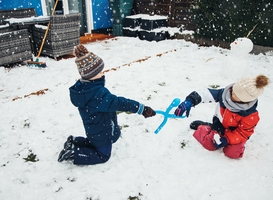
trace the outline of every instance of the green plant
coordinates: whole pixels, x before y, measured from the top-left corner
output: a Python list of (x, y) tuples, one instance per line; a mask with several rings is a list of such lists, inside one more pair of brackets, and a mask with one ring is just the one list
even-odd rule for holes
[(221, 86), (219, 85), (209, 85), (209, 87), (214, 88), (219, 88)]
[(139, 192), (138, 196), (130, 196), (126, 199), (129, 200), (140, 200), (140, 196), (144, 196), (140, 193)]
[(30, 127), (30, 123), (27, 118), (25, 121), (24, 119), (24, 128), (29, 128)]
[(129, 196), (127, 200), (139, 200), (141, 199), (137, 196), (132, 196), (134, 197)]
[(67, 178), (67, 180), (71, 182), (75, 182), (76, 180), (76, 178)]
[(184, 147), (186, 147), (187, 142), (183, 140), (180, 144), (181, 144), (181, 148), (184, 149)]
[[(125, 111), (116, 111), (117, 115), (124, 112)], [(124, 113), (129, 114), (133, 114), (131, 112), (127, 111)]]
[(32, 153), (31, 153), (26, 157), (28, 158), (22, 158), (27, 162), (36, 162), (40, 160), (36, 159), (36, 155)]
[(128, 128), (129, 126), (130, 125), (125, 125), (121, 126), (119, 125), (120, 130), (122, 130), (124, 128)]
[(158, 84), (161, 86), (165, 86), (167, 84), (164, 82)]

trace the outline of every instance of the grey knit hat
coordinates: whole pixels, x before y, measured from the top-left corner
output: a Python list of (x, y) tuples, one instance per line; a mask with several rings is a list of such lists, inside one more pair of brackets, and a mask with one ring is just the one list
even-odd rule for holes
[(75, 62), (77, 66), (79, 73), (83, 79), (87, 80), (92, 78), (94, 77), (102, 71), (104, 67), (104, 63), (102, 59), (98, 56), (93, 53), (88, 51), (81, 43), (80, 45), (76, 46), (74, 51), (77, 58), (76, 58)]

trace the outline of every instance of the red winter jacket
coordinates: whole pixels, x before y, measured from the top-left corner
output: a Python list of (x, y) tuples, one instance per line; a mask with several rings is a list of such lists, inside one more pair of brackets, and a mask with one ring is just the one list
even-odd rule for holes
[[(220, 107), (220, 112), (223, 118), (222, 121), (222, 125), (223, 125), (225, 129), (225, 133), (224, 134), (228, 140), (229, 144), (237, 144), (243, 142), (245, 143), (254, 132), (254, 129), (258, 123), (260, 119), (257, 111), (254, 112), (246, 116), (242, 116), (238, 113), (234, 113), (229, 110), (226, 108)], [(233, 130), (229, 129), (229, 127), (237, 127)]]

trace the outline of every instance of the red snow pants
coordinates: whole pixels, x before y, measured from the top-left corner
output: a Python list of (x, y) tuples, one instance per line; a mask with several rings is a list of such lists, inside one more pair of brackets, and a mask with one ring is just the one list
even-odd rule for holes
[[(214, 136), (216, 134), (218, 134), (217, 131), (211, 129), (211, 127), (206, 125), (200, 125), (197, 130), (193, 133), (193, 135), (198, 142), (206, 149), (212, 151), (216, 150), (215, 146), (212, 144), (215, 143)], [(245, 143), (240, 143), (235, 145), (229, 144), (225, 147), (223, 149), (224, 154), (228, 157), (234, 159), (242, 158), (244, 153), (245, 147)]]

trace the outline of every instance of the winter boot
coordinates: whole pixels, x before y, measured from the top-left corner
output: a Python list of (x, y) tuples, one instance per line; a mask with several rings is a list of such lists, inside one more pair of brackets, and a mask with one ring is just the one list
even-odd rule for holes
[(58, 161), (61, 162), (65, 160), (73, 160), (74, 158), (74, 147), (73, 140), (74, 140), (72, 135), (71, 135), (66, 139), (68, 140), (64, 143), (64, 147), (63, 149), (60, 153), (58, 157)]
[[(65, 160), (67, 161), (68, 160), (73, 160), (74, 158), (74, 148), (71, 148), (67, 149), (63, 149), (60, 153), (58, 157), (58, 161), (61, 162)], [(72, 146), (74, 146), (73, 144)]]
[(193, 121), (190, 125), (191, 130), (192, 129), (197, 130), (198, 126), (203, 125), (212, 126), (212, 124), (208, 122), (204, 122), (199, 120), (195, 120), (197, 121)]
[(64, 150), (67, 149), (71, 148), (73, 144), (74, 139), (72, 135), (70, 135), (67, 139), (67, 140), (64, 144)]

